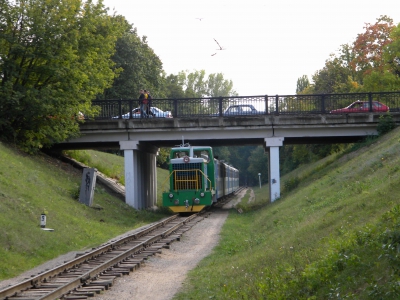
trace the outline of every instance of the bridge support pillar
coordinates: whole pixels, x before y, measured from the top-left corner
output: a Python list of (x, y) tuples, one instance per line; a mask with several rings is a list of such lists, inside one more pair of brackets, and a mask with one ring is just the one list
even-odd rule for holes
[(152, 207), (156, 204), (157, 196), (156, 156), (158, 149), (141, 149), (138, 141), (120, 141), (120, 149), (124, 151), (125, 187), (125, 202), (129, 205), (136, 209), (143, 209)]
[(284, 137), (272, 137), (264, 139), (266, 148), (269, 153), (268, 173), (269, 187), (269, 191), (270, 201), (273, 202), (280, 198), (280, 182), (279, 159), (279, 149), (283, 144)]

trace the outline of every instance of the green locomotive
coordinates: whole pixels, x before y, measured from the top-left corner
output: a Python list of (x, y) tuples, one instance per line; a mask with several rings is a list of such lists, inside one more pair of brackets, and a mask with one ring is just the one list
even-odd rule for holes
[(184, 145), (184, 146), (172, 148), (170, 153), (169, 176), (165, 182), (169, 182), (169, 189), (164, 189), (163, 198), (163, 206), (168, 207), (174, 212), (182, 213), (185, 212), (196, 212), (201, 211), (204, 207), (209, 206), (216, 202), (221, 198), (236, 191), (239, 186), (239, 171), (231, 166), (214, 158), (212, 148), (208, 146), (196, 146)]

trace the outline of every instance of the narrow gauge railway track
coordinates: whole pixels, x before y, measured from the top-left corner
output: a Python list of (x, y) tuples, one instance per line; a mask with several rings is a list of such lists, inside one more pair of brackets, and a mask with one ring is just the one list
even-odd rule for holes
[(242, 191), (243, 190), (248, 188), (244, 186), (241, 186), (233, 193), (229, 195), (225, 196), (222, 198), (220, 198), (218, 202), (213, 204), (213, 206), (211, 207), (217, 208), (221, 208), (226, 204), (228, 203)]
[(108, 289), (112, 284), (115, 278), (127, 274), (140, 266), (144, 260), (165, 248), (175, 240), (179, 240), (182, 234), (204, 218), (208, 214), (194, 214), (187, 217), (175, 215), (152, 225), (136, 233), (101, 246), (55, 268), (7, 288), (0, 290), (0, 299), (36, 300), (73, 299), (86, 299), (101, 291)]

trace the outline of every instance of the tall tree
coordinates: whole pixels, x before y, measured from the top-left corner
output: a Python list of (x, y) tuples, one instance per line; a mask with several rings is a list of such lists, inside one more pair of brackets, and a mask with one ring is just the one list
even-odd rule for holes
[(207, 84), (207, 93), (209, 97), (230, 96), (236, 96), (238, 95), (235, 90), (234, 92), (233, 86), (233, 82), (230, 80), (225, 80), (222, 73), (218, 73), (214, 74), (210, 74), (208, 77)]
[[(259, 180), (260, 179), (261, 179), (261, 183), (267, 183), (268, 181), (268, 155), (269, 154), (265, 153), (264, 147), (260, 146), (257, 146), (251, 153), (248, 159), (249, 163), (248, 169), (247, 170), (248, 180), (252, 185), (256, 185)], [(261, 173), (262, 176), (259, 178), (258, 174)]]
[(300, 94), (302, 92), (308, 87), (309, 87), (310, 83), (307, 75), (303, 75), (302, 77), (298, 78), (297, 82), (296, 93), (296, 94)]
[(62, 141), (79, 133), (77, 116), (82, 112), (89, 114), (96, 113), (91, 104), (92, 99), (109, 85), (114, 77), (113, 63), (110, 57), (114, 52), (116, 39), (126, 30), (126, 22), (121, 16), (108, 16), (101, 0), (94, 5), (91, 1), (83, 2), (79, 0), (3, 0), (0, 4), (0, 130), (2, 137), (19, 143), (25, 150), (30, 151)]
[(386, 45), (383, 49), (383, 59), (384, 63), (383, 68), (379, 69), (373, 69), (370, 74), (366, 74), (363, 79), (363, 87), (365, 91), (396, 91), (400, 90), (400, 23), (391, 30), (390, 37), (391, 42)]
[(349, 92), (353, 86), (352, 83), (352, 76), (351, 69), (344, 65), (341, 59), (333, 55), (325, 62), (325, 66), (320, 70), (316, 71), (312, 78), (314, 83), (313, 86), (313, 92), (319, 94), (326, 93), (324, 94), (338, 93), (342, 93)]
[[(237, 96), (237, 93), (233, 89), (233, 81), (224, 79), (224, 78), (222, 73), (217, 73), (209, 74), (207, 78), (205, 70), (201, 70), (192, 72), (184, 71), (179, 72), (176, 78), (174, 78), (174, 82), (184, 91), (184, 96), (187, 98), (194, 98), (213, 97), (222, 96), (226, 97), (233, 96)], [(171, 83), (173, 81), (168, 81)], [(174, 77), (170, 77), (171, 79)]]
[(119, 38), (116, 44), (116, 51), (112, 58), (115, 63), (114, 69), (117, 71), (120, 70), (119, 76), (116, 77), (111, 87), (105, 90), (103, 94), (98, 96), (99, 99), (128, 99), (137, 98), (139, 89), (146, 89), (152, 91), (152, 96), (160, 98), (165, 96), (163, 89), (163, 74), (162, 63), (160, 59), (148, 45), (146, 37), (139, 38), (136, 28), (132, 30), (132, 25), (127, 24), (128, 29), (121, 38)]
[(384, 16), (380, 16), (374, 24), (366, 23), (365, 26), (365, 32), (358, 35), (353, 45), (354, 58), (351, 63), (352, 68), (359, 74), (358, 82), (362, 82), (362, 76), (369, 74), (374, 70), (383, 71), (385, 63), (383, 56), (383, 52), (385, 47), (392, 42), (390, 35), (391, 32), (394, 27), (392, 19), (385, 15)]
[(165, 79), (165, 91), (167, 98), (185, 98), (185, 92), (182, 85), (181, 84), (178, 75), (169, 74)]

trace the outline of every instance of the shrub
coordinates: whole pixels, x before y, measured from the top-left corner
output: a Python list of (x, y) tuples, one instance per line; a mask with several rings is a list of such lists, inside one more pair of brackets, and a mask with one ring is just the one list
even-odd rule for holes
[(300, 178), (298, 177), (293, 177), (284, 182), (284, 191), (287, 192), (288, 192), (296, 188), (300, 183)]
[(379, 118), (379, 122), (377, 126), (377, 129), (379, 136), (383, 135), (389, 132), (394, 129), (396, 125), (392, 118), (392, 117), (389, 113), (385, 115), (381, 115)]

